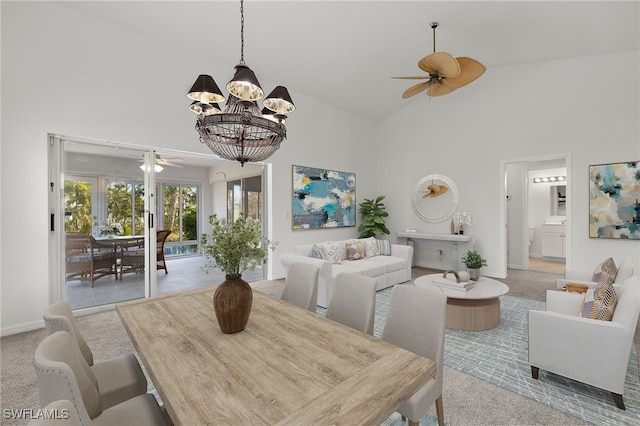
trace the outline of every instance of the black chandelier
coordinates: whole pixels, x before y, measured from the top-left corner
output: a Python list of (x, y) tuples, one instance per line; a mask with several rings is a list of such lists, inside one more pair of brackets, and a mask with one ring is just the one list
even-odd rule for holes
[(286, 129), (285, 124), (286, 114), (294, 111), (295, 107), (287, 89), (278, 85), (263, 101), (264, 108), (260, 111), (257, 101), (263, 98), (264, 93), (254, 73), (244, 62), (244, 15), (243, 0), (240, 3), (241, 25), (241, 55), (239, 64), (235, 66), (235, 74), (226, 87), (230, 95), (223, 109), (217, 104), (226, 99), (212, 77), (204, 74), (200, 75), (189, 91), (187, 96), (193, 100), (190, 107), (192, 111), (198, 114), (195, 127), (201, 142), (208, 146), (213, 153), (225, 159), (239, 161), (243, 166), (245, 162), (262, 161), (270, 157), (279, 147), (282, 140), (286, 138)]

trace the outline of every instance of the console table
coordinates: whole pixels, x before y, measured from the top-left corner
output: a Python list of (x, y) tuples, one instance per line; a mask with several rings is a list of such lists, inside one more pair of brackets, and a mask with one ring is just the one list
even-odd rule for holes
[[(435, 233), (405, 232), (398, 232), (397, 237), (406, 239), (408, 245), (414, 246), (414, 265), (439, 269), (446, 269), (465, 270), (466, 268), (460, 259), (470, 250), (475, 250), (476, 241), (474, 237), (470, 235), (466, 235)], [(422, 242), (427, 242), (424, 244), (419, 244)]]

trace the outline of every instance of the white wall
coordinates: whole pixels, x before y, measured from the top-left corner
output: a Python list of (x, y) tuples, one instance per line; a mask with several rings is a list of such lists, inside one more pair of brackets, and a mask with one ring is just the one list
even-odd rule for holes
[[(635, 160), (640, 158), (639, 109), (639, 56), (637, 51), (596, 57), (574, 58), (558, 61), (488, 69), (480, 79), (447, 96), (429, 99), (419, 95), (407, 101), (407, 106), (377, 126), (378, 170), (390, 170), (379, 182), (379, 193), (387, 194), (390, 207), (389, 224), (393, 234), (407, 228), (417, 228), (427, 232), (449, 232), (449, 223), (429, 224), (421, 221), (411, 210), (411, 194), (414, 184), (424, 176), (435, 173), (446, 175), (456, 183), (460, 192), (460, 211), (472, 213), (473, 224), (469, 232), (477, 238), (478, 248), (488, 261), (484, 274), (499, 277), (505, 269), (505, 244), (501, 237), (504, 227), (501, 217), (501, 189), (505, 183), (500, 163), (507, 160), (570, 153), (572, 162), (572, 192), (567, 196), (574, 216), (569, 221), (573, 239), (567, 242), (574, 268), (590, 270), (609, 255), (618, 258), (630, 254), (640, 270), (640, 241), (589, 239), (588, 234), (588, 164), (594, 164)], [(594, 76), (588, 70), (599, 69), (603, 63), (616, 63), (616, 79), (607, 79), (606, 90), (594, 90)]]
[[(1, 326), (3, 335), (42, 326), (42, 312), (49, 302), (48, 247), (49, 240), (47, 195), (48, 185), (47, 133), (206, 153), (193, 128), (194, 120), (186, 93), (197, 75), (204, 72), (231, 78), (234, 64), (215, 65), (206, 57), (192, 56), (81, 14), (52, 2), (1, 2), (2, 99), (1, 190), (3, 209), (0, 226), (2, 262), (0, 272)], [(298, 164), (355, 172), (358, 180), (358, 199), (375, 195), (375, 150), (369, 150), (375, 132), (370, 123), (309, 98), (289, 87), (298, 109), (287, 120), (288, 138), (273, 158), (273, 238), (280, 242), (275, 254), (286, 252), (294, 242), (310, 241), (315, 238), (346, 238), (356, 234), (355, 228), (324, 231), (293, 232), (286, 213), (291, 207), (291, 165)], [(283, 275), (277, 261), (272, 268), (272, 276)], [(263, 87), (275, 87), (274, 82), (262, 81)]]
[[(632, 255), (640, 270), (640, 242), (588, 239), (588, 165), (639, 159), (638, 52), (526, 65), (489, 69), (479, 80), (449, 95), (429, 100), (421, 95), (407, 101), (407, 106), (377, 125), (314, 100), (289, 86), (297, 108), (287, 121), (288, 138), (271, 160), (273, 180), (270, 196), (273, 218), (270, 238), (279, 241), (275, 258), (297, 244), (321, 240), (342, 239), (357, 235), (356, 228), (291, 231), (291, 166), (296, 164), (357, 173), (357, 201), (385, 194), (392, 235), (405, 228), (419, 228), (431, 232), (449, 232), (449, 223), (431, 225), (420, 221), (413, 213), (410, 202), (413, 185), (426, 174), (439, 173), (452, 178), (460, 190), (460, 210), (472, 213), (474, 222), (469, 232), (478, 239), (478, 247), (488, 260), (487, 275), (499, 276), (505, 265), (504, 244), (501, 240), (500, 186), (505, 184), (499, 162), (506, 159), (572, 152), (574, 192), (568, 196), (575, 215), (571, 222), (574, 240), (567, 242), (577, 268), (590, 270), (606, 256)], [(185, 93), (200, 72), (231, 77), (233, 64), (214, 65), (208, 57), (195, 57), (98, 21), (52, 2), (2, 2), (1, 30), (2, 68), (1, 191), (2, 195), (0, 288), (2, 335), (41, 326), (41, 315), (49, 300), (48, 264), (47, 132), (196, 152), (206, 152), (193, 129), (193, 119)], [(593, 71), (602, 69), (602, 63), (616, 63), (616, 75), (599, 91)], [(269, 276), (282, 277), (282, 267), (274, 261)], [(264, 87), (275, 87), (273, 82), (262, 81)]]

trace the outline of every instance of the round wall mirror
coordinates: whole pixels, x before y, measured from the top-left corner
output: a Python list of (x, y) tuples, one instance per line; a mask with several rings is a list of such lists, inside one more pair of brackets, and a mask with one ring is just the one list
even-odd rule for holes
[(415, 213), (421, 219), (429, 223), (440, 223), (450, 219), (458, 208), (459, 200), (459, 195), (457, 187), (451, 179), (445, 176), (437, 174), (434, 174), (423, 177), (414, 187), (412, 199), (412, 206)]

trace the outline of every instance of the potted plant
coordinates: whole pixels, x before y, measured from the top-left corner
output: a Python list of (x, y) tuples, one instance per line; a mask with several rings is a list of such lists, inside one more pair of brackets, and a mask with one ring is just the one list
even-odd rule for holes
[(468, 269), (470, 276), (471, 280), (476, 281), (480, 278), (481, 274), (480, 270), (482, 266), (487, 266), (486, 260), (476, 251), (467, 251), (466, 256), (462, 258), (462, 262), (465, 264)]
[(372, 200), (366, 199), (361, 203), (359, 204), (362, 221), (358, 229), (359, 233), (359, 238), (363, 238), (374, 237), (378, 235), (391, 234), (385, 224), (385, 218), (388, 217), (388, 213), (382, 200), (386, 197), (381, 195)]
[(250, 285), (240, 278), (243, 271), (254, 271), (259, 261), (266, 261), (269, 249), (274, 249), (276, 244), (263, 237), (259, 220), (241, 217), (229, 224), (225, 219), (219, 219), (216, 214), (211, 214), (208, 221), (213, 227), (209, 233), (202, 234), (199, 248), (208, 260), (208, 267), (217, 267), (225, 273), (227, 279), (217, 287), (213, 302), (217, 320), (222, 331), (229, 334), (244, 330), (249, 317), (252, 301), (252, 291)]

